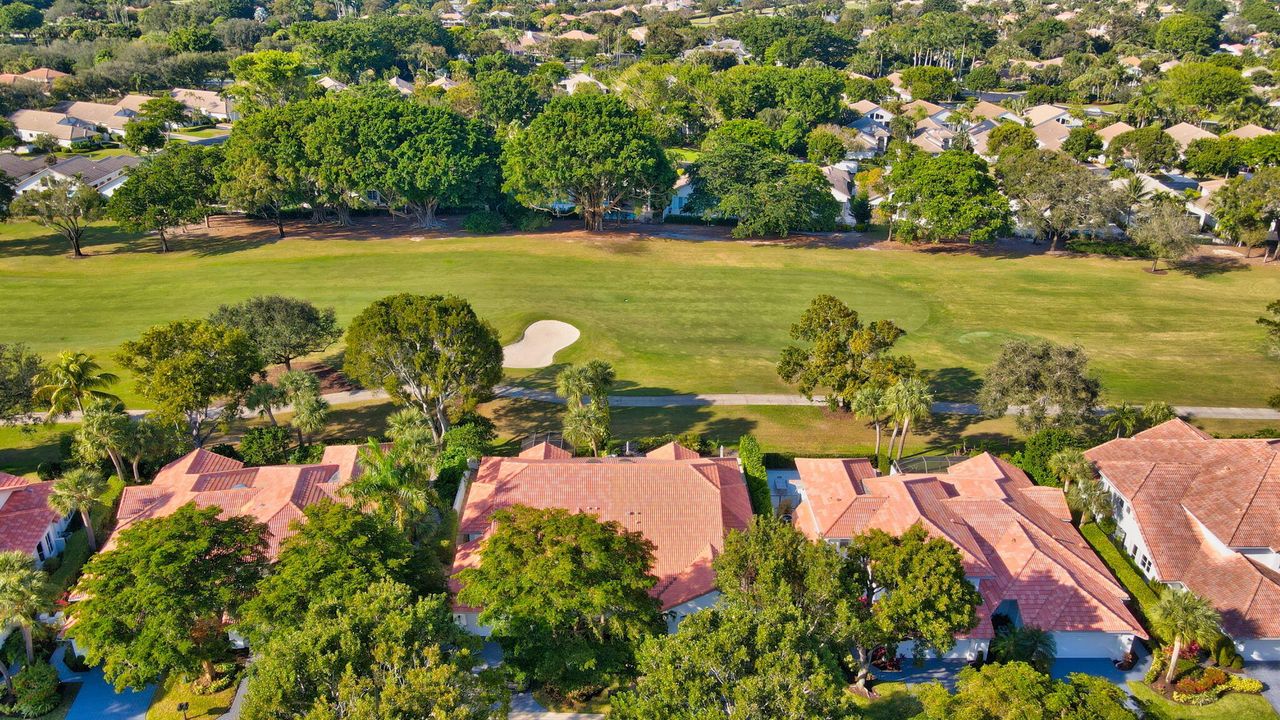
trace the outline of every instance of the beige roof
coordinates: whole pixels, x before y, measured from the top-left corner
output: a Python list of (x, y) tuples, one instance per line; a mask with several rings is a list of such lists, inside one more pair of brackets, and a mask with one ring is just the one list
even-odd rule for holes
[(81, 101), (67, 104), (61, 109), (65, 114), (92, 124), (113, 129), (120, 129), (131, 119), (135, 116), (136, 112), (128, 108), (117, 105)]
[(1273, 134), (1273, 131), (1251, 123), (1244, 125), (1229, 132), (1225, 133), (1225, 136), (1243, 139), (1250, 139)]
[(1098, 135), (1102, 141), (1104, 146), (1108, 145), (1116, 136), (1135, 129), (1133, 126), (1121, 121), (1107, 126), (1097, 131)]
[(196, 89), (178, 88), (171, 91), (171, 96), (192, 111), (197, 111), (209, 114), (229, 114), (230, 102), (214, 91)]
[(69, 74), (49, 68), (42, 67), (33, 69), (20, 74), (22, 78), (36, 82), (49, 83), (56, 79), (69, 76)]
[(878, 104), (872, 101), (863, 99), (856, 102), (851, 105), (852, 108), (863, 115), (867, 114), (881, 108)]
[(579, 30), (571, 30), (557, 35), (557, 39), (576, 41), (582, 41), (586, 42), (598, 40), (600, 36)]
[(1059, 150), (1070, 133), (1071, 129), (1060, 123), (1052, 120), (1038, 124), (1031, 128), (1042, 148), (1055, 151)]
[(986, 118), (994, 121), (1004, 115), (1014, 115), (1011, 111), (999, 105), (986, 101), (980, 101), (974, 105), (970, 112), (972, 116)]
[(83, 122), (63, 113), (26, 109), (13, 112), (8, 118), (17, 130), (49, 135), (60, 140), (74, 141), (98, 136), (100, 133)]
[(1164, 130), (1165, 133), (1175, 140), (1175, 141), (1183, 151), (1193, 141), (1199, 139), (1217, 139), (1217, 136), (1196, 126), (1185, 122), (1181, 122)]
[(946, 108), (928, 101), (918, 99), (907, 103), (902, 106), (902, 110), (904, 114), (910, 114), (918, 110), (923, 110), (929, 117), (941, 112)]
[(1048, 104), (1042, 104), (1027, 109), (1023, 114), (1026, 119), (1033, 127), (1057, 118), (1068, 113), (1067, 109), (1059, 106)]

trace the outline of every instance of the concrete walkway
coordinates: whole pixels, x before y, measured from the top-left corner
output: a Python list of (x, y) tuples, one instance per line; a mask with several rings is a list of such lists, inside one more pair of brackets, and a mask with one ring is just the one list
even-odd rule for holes
[(66, 666), (64, 658), (67, 647), (64, 643), (57, 648), (51, 658), (51, 663), (58, 673), (60, 681), (81, 683), (81, 688), (64, 720), (144, 720), (155, 692), (155, 685), (150, 685), (138, 690), (126, 690), (118, 694), (112, 685), (106, 681), (101, 668), (94, 668), (82, 673), (74, 672)]
[(239, 683), (231, 705), (227, 712), (220, 717), (219, 720), (238, 720), (241, 712), (244, 699), (247, 693), (248, 685), (248, 676), (246, 672), (242, 677)]
[[(722, 393), (718, 394), (629, 395), (613, 395), (609, 398), (611, 406), (646, 408), (716, 406), (825, 406), (825, 399), (819, 395), (809, 400), (798, 394), (758, 394)], [(1186, 418), (1280, 421), (1280, 411), (1267, 408), (1214, 407), (1210, 406), (1173, 406), (1175, 413)], [(562, 404), (565, 400), (553, 392), (517, 386), (498, 386), (495, 390), (496, 397), (522, 399)], [(332, 407), (386, 399), (385, 391), (361, 389), (331, 393), (322, 396)], [(936, 402), (932, 406), (932, 413), (939, 414), (978, 416), (983, 414), (978, 405), (970, 403)], [(77, 410), (61, 419), (66, 422), (80, 422), (81, 415)], [(277, 413), (291, 413), (291, 405), (274, 408)], [(136, 417), (146, 414), (147, 410), (130, 410), (129, 415)], [(241, 412), (241, 417), (250, 418), (256, 414), (246, 409)], [(1010, 407), (1007, 414), (1013, 415), (1020, 411), (1020, 407)], [(36, 413), (31, 417), (35, 420), (42, 420), (45, 413)], [(1097, 413), (1102, 414), (1106, 409), (1098, 408)]]
[(520, 693), (512, 696), (511, 709), (509, 716), (509, 720), (603, 720), (605, 716), (601, 714), (585, 713), (559, 713), (549, 711), (534, 699), (530, 693)]

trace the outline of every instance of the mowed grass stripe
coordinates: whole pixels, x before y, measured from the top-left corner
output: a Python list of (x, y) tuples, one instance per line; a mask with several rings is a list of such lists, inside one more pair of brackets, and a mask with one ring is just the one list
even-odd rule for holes
[(900, 348), (946, 379), (944, 396), (963, 399), (1003, 342), (1012, 337), (1039, 337), (1086, 346), (1112, 400), (1163, 400), (1185, 404), (1259, 406), (1280, 367), (1263, 353), (1261, 329), (1253, 322), (1267, 302), (1280, 296), (1277, 268), (1244, 269), (1198, 277), (1180, 272), (1151, 276), (1141, 262), (1111, 259), (810, 248), (745, 243), (597, 238), (569, 235), (350, 240), (297, 237), (262, 243), (201, 238), (199, 246), (162, 256), (149, 251), (153, 242), (94, 227), (88, 239), (93, 258), (72, 262), (57, 239), (28, 224), (0, 225), (0, 342), (25, 341), (43, 354), (74, 347), (107, 358), (120, 343), (155, 323), (207, 314), (220, 304), (275, 291), (334, 306), (344, 323), (374, 299), (393, 292), (456, 293), (467, 297), (509, 343), (534, 319), (556, 318), (579, 326), (583, 338), (556, 358), (568, 362), (597, 357), (614, 361), (627, 392), (785, 392), (773, 368), (791, 324), (815, 294), (826, 292), (842, 298), (869, 319), (889, 317), (909, 331)]

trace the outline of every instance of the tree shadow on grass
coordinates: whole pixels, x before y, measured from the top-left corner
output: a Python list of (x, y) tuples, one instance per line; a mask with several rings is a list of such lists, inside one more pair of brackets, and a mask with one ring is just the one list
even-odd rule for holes
[(1200, 279), (1221, 275), (1230, 272), (1247, 269), (1248, 265), (1239, 259), (1228, 257), (1215, 256), (1213, 257), (1200, 257), (1190, 260), (1177, 263), (1172, 266), (1177, 272)]
[(982, 379), (970, 369), (962, 367), (949, 367), (927, 372), (927, 380), (936, 401), (965, 402), (971, 402), (975, 399), (982, 384)]
[(901, 720), (914, 717), (924, 711), (923, 705), (917, 697), (904, 690), (893, 694), (883, 697), (868, 704), (862, 708), (860, 717), (866, 720)]

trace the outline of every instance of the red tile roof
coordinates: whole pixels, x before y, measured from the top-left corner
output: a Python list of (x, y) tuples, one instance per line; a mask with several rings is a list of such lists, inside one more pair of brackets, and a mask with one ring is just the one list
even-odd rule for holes
[(359, 445), (328, 446), (320, 464), (245, 468), (241, 462), (203, 449), (193, 451), (163, 467), (150, 485), (126, 487), (121, 498), (115, 530), (104, 544), (104, 550), (113, 547), (120, 532), (143, 520), (166, 516), (190, 502), (202, 507), (216, 506), (223, 509), (222, 517), (245, 515), (267, 524), (269, 531), (268, 555), (274, 558), (278, 552), (281, 541), (290, 534), (290, 523), (301, 516), (304, 508), (324, 498), (342, 501), (337, 491), (359, 471), (357, 461)]
[(51, 482), (30, 482), (23, 478), (0, 472), (0, 551), (17, 550), (32, 554), (36, 553), (37, 546), (48, 531), (50, 525), (58, 521), (61, 516), (48, 508), (47, 501), (52, 486)]
[(1085, 453), (1115, 490), (1128, 500), (1149, 552), (1155, 574), (1165, 582), (1179, 582), (1213, 602), (1223, 616), (1224, 629), (1235, 637), (1280, 637), (1280, 575), (1229, 548), (1280, 548), (1280, 440), (1216, 439), (1177, 418), (1129, 438), (1112, 440)]
[(795, 513), (797, 527), (814, 539), (845, 539), (874, 528), (897, 534), (919, 522), (932, 536), (947, 539), (959, 549), (968, 577), (978, 580), (984, 603), (978, 610), (979, 624), (969, 635), (980, 639), (994, 636), (990, 616), (1003, 600), (1017, 600), (1024, 623), (1052, 631), (1096, 631), (1146, 636), (1125, 603), (1129, 597), (1072, 526), (1061, 490), (1034, 486), (1021, 470), (986, 453), (950, 467), (945, 473), (878, 476), (866, 460), (796, 459), (804, 498)]
[(639, 531), (656, 546), (654, 573), (660, 580), (652, 591), (665, 610), (714, 590), (713, 560), (722, 550), (725, 537), (732, 530), (746, 530), (751, 517), (750, 501), (736, 458), (702, 458), (680, 445), (661, 447), (645, 457), (605, 458), (573, 458), (563, 451), (553, 452), (540, 444), (516, 457), (484, 457), (468, 491), (459, 524), (458, 548), (451, 574), (479, 564), (484, 540), (492, 528), (491, 516), (498, 510), (515, 505), (566, 510), (595, 515), (603, 521), (616, 521), (628, 530)]

